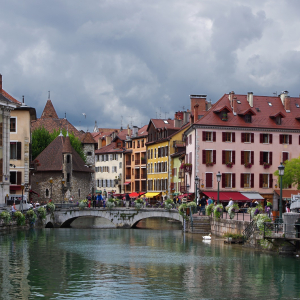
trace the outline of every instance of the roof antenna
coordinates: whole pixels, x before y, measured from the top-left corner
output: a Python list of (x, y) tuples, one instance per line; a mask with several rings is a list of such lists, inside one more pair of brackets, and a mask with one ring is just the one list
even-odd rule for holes
[(66, 111), (65, 113), (65, 120), (66, 118)]
[(24, 104), (25, 103), (24, 100), (24, 94), (22, 97), (22, 103)]
[(48, 100), (50, 100), (50, 91), (48, 91)]
[(275, 96), (277, 96), (277, 91), (272, 94)]

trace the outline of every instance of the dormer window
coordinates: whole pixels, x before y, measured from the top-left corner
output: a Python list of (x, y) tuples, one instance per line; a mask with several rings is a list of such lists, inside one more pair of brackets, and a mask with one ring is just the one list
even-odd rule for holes
[(227, 121), (228, 119), (227, 112), (223, 111), (225, 112), (221, 112), (221, 120), (223, 121)]
[(282, 117), (281, 116), (277, 116), (276, 119), (277, 120), (275, 120), (277, 125), (281, 125), (281, 121)]
[(246, 114), (244, 118), (245, 122), (247, 123), (251, 123), (252, 121), (252, 115), (250, 114)]

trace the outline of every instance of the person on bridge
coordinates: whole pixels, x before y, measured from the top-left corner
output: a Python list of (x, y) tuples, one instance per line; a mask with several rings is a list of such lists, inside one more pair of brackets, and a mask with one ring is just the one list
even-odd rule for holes
[(93, 208), (96, 208), (96, 197), (95, 192), (92, 196), (92, 200)]

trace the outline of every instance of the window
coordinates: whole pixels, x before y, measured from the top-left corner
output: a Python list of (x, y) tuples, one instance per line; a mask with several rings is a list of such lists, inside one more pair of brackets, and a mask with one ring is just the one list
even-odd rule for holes
[(233, 132), (222, 132), (222, 141), (225, 142), (235, 142), (235, 133)]
[(88, 151), (87, 154), (87, 156), (92, 156), (92, 152), (90, 151)]
[(275, 121), (277, 125), (281, 125), (282, 121), (281, 119), (283, 118), (281, 116), (277, 116), (275, 120)]
[(233, 173), (223, 173), (222, 176), (222, 188), (235, 188), (235, 174)]
[(254, 188), (254, 174), (246, 173), (241, 173), (241, 188)]
[(156, 147), (154, 150), (154, 158), (156, 158)]
[(273, 175), (271, 174), (259, 174), (259, 187), (262, 188), (272, 188), (273, 182)]
[(206, 188), (213, 188), (213, 173), (205, 173), (205, 178)]
[(70, 173), (67, 173), (67, 183), (71, 182), (70, 181)]
[(153, 149), (151, 149), (151, 159), (153, 159)]
[(272, 134), (261, 133), (260, 136), (260, 143), (268, 144), (272, 144)]
[(49, 197), (49, 189), (46, 189), (45, 194), (46, 197)]
[(282, 162), (284, 162), (288, 160), (289, 160), (289, 152), (282, 152)]
[(15, 171), (11, 171), (10, 174), (10, 184), (14, 184), (21, 185), (22, 175), (22, 173), (20, 172)]
[(15, 117), (11, 117), (10, 120), (10, 132), (16, 132), (16, 118)]
[(78, 189), (78, 198), (82, 197), (81, 196), (81, 191), (82, 190)]
[(202, 133), (202, 140), (204, 141), (211, 142), (215, 142), (216, 140), (216, 132), (212, 132), (204, 131)]
[(215, 164), (216, 162), (216, 150), (203, 150), (202, 155), (202, 163), (204, 164), (208, 164), (212, 163)]
[(272, 165), (272, 152), (262, 151), (260, 153), (260, 165), (264, 165), (267, 164)]
[(254, 133), (241, 133), (241, 142), (244, 143), (254, 143)]
[(279, 137), (279, 143), (282, 144), (292, 144), (292, 135), (282, 134), (280, 134)]
[(252, 121), (252, 115), (250, 114), (246, 114), (244, 117), (245, 122), (247, 123), (251, 123)]
[(249, 164), (249, 163), (253, 165), (254, 163), (254, 151), (241, 151), (241, 164), (244, 165)]
[(235, 151), (229, 150), (222, 150), (222, 164), (226, 164), (231, 163), (235, 164)]
[(122, 168), (122, 162), (119, 162), (119, 168)]
[(12, 159), (21, 160), (21, 142), (10, 142), (10, 159)]
[(189, 135), (189, 144), (192, 144), (192, 135)]
[(67, 158), (67, 163), (70, 163), (70, 159), (71, 157), (68, 153)]

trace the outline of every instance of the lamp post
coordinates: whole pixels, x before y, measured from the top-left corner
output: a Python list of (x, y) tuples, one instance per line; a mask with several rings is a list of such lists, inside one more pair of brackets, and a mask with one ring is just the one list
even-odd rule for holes
[(279, 217), (281, 221), (282, 218), (282, 176), (284, 175), (284, 171), (285, 167), (281, 161), (279, 168), (278, 166), (278, 168), (280, 179), (280, 195), (279, 212)]
[(23, 212), (23, 195), (24, 187), (24, 183), (21, 184), (22, 195), (20, 207), (21, 209), (22, 214)]
[(49, 180), (50, 184), (50, 189), (51, 187), (50, 192), (50, 198), (52, 201), (52, 189), (53, 179), (51, 176)]
[(61, 180), (62, 184), (62, 204), (64, 200), (64, 191), (65, 179), (64, 178)]
[(198, 185), (200, 180), (198, 176), (196, 174), (195, 181), (195, 202), (197, 206), (198, 191)]
[(221, 176), (220, 170), (217, 175), (216, 174), (218, 185), (218, 189), (217, 200), (217, 204), (219, 204), (219, 185), (221, 180), (222, 174)]

